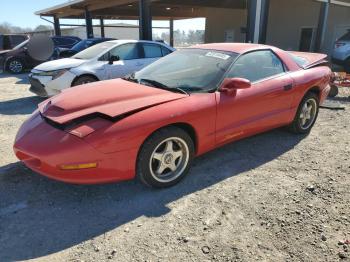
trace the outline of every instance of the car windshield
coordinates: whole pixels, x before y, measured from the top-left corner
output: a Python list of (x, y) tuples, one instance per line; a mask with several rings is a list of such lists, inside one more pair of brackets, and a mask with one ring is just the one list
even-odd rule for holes
[(110, 42), (105, 42), (93, 46), (82, 51), (73, 56), (72, 58), (87, 60), (92, 59), (103, 54), (108, 50), (117, 44)]
[(184, 50), (177, 51), (159, 60), (147, 67), (136, 73), (128, 79), (160, 88), (164, 88), (191, 93), (196, 92), (207, 92), (216, 89), (223, 76), (237, 55), (236, 53), (212, 50), (194, 49), (182, 49)]
[[(98, 40), (83, 40), (74, 45), (71, 49), (77, 52), (79, 52), (87, 48), (92, 46), (97, 43), (99, 43)], [(99, 41), (102, 42), (104, 41)]]

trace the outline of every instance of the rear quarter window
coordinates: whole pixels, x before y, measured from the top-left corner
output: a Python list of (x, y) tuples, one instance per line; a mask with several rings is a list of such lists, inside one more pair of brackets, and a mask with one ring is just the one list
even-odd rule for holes
[(310, 62), (306, 59), (302, 57), (296, 55), (290, 54), (290, 55), (295, 62), (301, 67), (303, 67), (309, 63)]

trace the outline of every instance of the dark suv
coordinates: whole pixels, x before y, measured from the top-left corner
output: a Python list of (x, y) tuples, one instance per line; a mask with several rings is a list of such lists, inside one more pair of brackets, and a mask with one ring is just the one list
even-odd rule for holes
[(61, 49), (70, 49), (79, 42), (82, 40), (78, 37), (70, 36), (53, 36), (52, 39), (54, 42), (55, 46), (59, 47)]
[[(30, 56), (28, 50), (28, 45), (30, 38), (22, 43), (10, 50), (0, 51), (0, 69), (8, 71), (8, 72), (16, 74), (21, 73), (26, 69), (30, 69), (46, 61), (41, 60), (37, 60)], [(54, 51), (52, 55), (48, 60), (58, 59), (59, 57), (60, 50), (65, 50), (69, 48), (69, 46), (73, 45), (81, 40), (77, 37), (63, 36), (55, 36), (50, 38), (52, 39), (54, 46)]]
[(12, 49), (16, 46), (25, 41), (29, 38), (27, 35), (13, 34), (0, 34), (0, 51), (6, 50), (10, 50)]

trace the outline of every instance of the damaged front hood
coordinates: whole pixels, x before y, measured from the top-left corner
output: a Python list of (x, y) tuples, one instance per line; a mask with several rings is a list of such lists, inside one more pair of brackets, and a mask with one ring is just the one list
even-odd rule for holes
[(43, 116), (59, 124), (66, 124), (73, 120), (92, 114), (101, 114), (113, 118), (124, 115), (164, 103), (183, 98), (189, 96), (184, 94), (175, 93), (130, 82), (120, 79), (92, 83), (65, 90), (60, 94), (40, 104), (39, 109)]

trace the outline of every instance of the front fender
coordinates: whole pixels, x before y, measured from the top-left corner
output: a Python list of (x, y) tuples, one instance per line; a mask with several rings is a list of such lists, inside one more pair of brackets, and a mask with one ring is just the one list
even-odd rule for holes
[(106, 128), (98, 130), (84, 139), (84, 140), (103, 153), (111, 153), (134, 149), (139, 149), (147, 138), (153, 133), (161, 128), (171, 125), (181, 123), (189, 125), (194, 129), (197, 136), (197, 153), (201, 154), (210, 150), (215, 146), (216, 103), (214, 93), (208, 94), (196, 94), (184, 99), (177, 100), (152, 107), (136, 113), (118, 121)]

